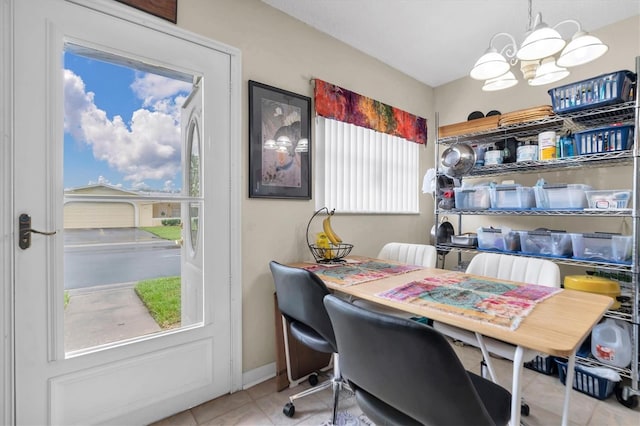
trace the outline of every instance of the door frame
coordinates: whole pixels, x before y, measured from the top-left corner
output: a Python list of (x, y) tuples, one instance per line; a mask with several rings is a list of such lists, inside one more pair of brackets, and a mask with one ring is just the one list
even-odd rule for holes
[(12, 53), (13, 15), (13, 5), (12, 0), (0, 0), (0, 25), (3, 29), (0, 33), (0, 97), (2, 104), (0, 119), (0, 134), (2, 138), (0, 142), (0, 198), (2, 202), (0, 210), (0, 233), (2, 237), (0, 241), (0, 307), (3, 311), (0, 315), (0, 331), (2, 335), (0, 342), (0, 397), (0, 421), (4, 424), (13, 424), (15, 420), (14, 404), (13, 345), (13, 318), (13, 283), (14, 231), (12, 226), (13, 198), (12, 192), (13, 180), (13, 114), (10, 107), (13, 103), (13, 79), (11, 59)]
[[(13, 14), (15, 0), (0, 0), (0, 90), (2, 107), (0, 117), (0, 198), (3, 202), (0, 206), (0, 287), (0, 331), (2, 335), (0, 339), (0, 424), (15, 424), (15, 358), (20, 354), (15, 354), (15, 327), (14, 318), (15, 278), (14, 258), (17, 241), (17, 218), (13, 218), (14, 204), (14, 173), (16, 166), (13, 161), (15, 143), (13, 130), (14, 116), (11, 107), (14, 101), (14, 76), (12, 56), (14, 47), (13, 30), (14, 21)], [(230, 141), (229, 222), (228, 226), (230, 239), (230, 317), (231, 381), (230, 392), (242, 389), (242, 308), (241, 241), (241, 180), (242, 176), (241, 141), (241, 55), (238, 49), (180, 28), (165, 21), (117, 2), (102, 0), (65, 0), (74, 3), (179, 38), (184, 39), (227, 54), (230, 58)]]

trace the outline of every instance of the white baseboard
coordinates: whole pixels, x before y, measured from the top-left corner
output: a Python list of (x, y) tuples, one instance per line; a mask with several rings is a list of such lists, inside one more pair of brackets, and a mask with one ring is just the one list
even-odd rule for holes
[(249, 388), (267, 380), (276, 376), (276, 366), (275, 362), (274, 362), (243, 373), (242, 381), (243, 385), (243, 390)]

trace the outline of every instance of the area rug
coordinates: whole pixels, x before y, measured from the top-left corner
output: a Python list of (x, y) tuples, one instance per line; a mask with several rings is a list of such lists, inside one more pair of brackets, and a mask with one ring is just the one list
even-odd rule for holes
[(419, 266), (389, 262), (385, 262), (377, 261), (365, 261), (358, 263), (332, 264), (312, 264), (303, 267), (313, 272), (317, 275), (324, 281), (328, 281), (343, 286), (348, 286), (358, 284), (369, 281), (385, 278), (392, 275), (397, 275), (421, 269), (424, 269)]
[(443, 274), (436, 277), (429, 277), (416, 281), (376, 294), (376, 296), (398, 302), (427, 306), (449, 313), (463, 316), (513, 330), (517, 328), (520, 323), (534, 308), (536, 304), (563, 290), (554, 288), (531, 284), (519, 285), (499, 280), (485, 279), (470, 275), (456, 273), (454, 274)]
[[(335, 426), (374, 426), (376, 425), (363, 414), (356, 415), (348, 411), (338, 411)], [(331, 419), (329, 419), (320, 425), (322, 426), (332, 426)]]

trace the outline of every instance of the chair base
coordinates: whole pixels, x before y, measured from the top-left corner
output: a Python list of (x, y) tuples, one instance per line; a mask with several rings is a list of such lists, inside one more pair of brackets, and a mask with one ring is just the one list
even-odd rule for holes
[(332, 424), (335, 424), (337, 416), (338, 402), (340, 392), (343, 388), (353, 392), (347, 382), (342, 378), (339, 367), (338, 353), (334, 353), (332, 357), (332, 362), (334, 369), (331, 379), (323, 382), (311, 388), (290, 396), (289, 401), (283, 408), (283, 414), (288, 417), (293, 417), (295, 413), (295, 408), (294, 401), (304, 397), (324, 390), (331, 387), (333, 391), (333, 403)]

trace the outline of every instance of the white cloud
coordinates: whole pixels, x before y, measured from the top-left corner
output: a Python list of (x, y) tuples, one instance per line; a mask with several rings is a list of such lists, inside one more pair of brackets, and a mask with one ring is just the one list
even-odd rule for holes
[(110, 182), (110, 180), (101, 175), (100, 175), (97, 180), (98, 181), (89, 181), (88, 184), (91, 185), (99, 184), (102, 185), (107, 185), (121, 188), (122, 184), (121, 183), (117, 184), (114, 184)]
[(176, 190), (175, 185), (175, 184), (172, 180), (168, 180), (164, 182), (163, 191), (169, 192), (173, 192)]
[(137, 109), (132, 115), (129, 125), (119, 115), (110, 120), (105, 112), (97, 107), (94, 102), (94, 93), (87, 92), (81, 77), (68, 70), (64, 70), (65, 128), (78, 142), (86, 144), (91, 147), (95, 159), (108, 162), (108, 165), (124, 175), (124, 180), (130, 181), (133, 188), (144, 184), (144, 179), (173, 180), (181, 169), (180, 158), (181, 152), (180, 129), (180, 108), (185, 98), (183, 95), (175, 96), (180, 91), (191, 90), (190, 84), (150, 74), (140, 74), (131, 86), (149, 109)]
[(191, 83), (171, 79), (161, 76), (155, 74), (143, 73), (138, 72), (134, 81), (130, 87), (139, 99), (142, 99), (144, 107), (150, 107), (157, 111), (161, 111), (174, 116), (177, 107), (179, 114), (179, 109), (186, 98), (182, 96), (175, 98), (180, 92), (190, 92), (192, 87)]

